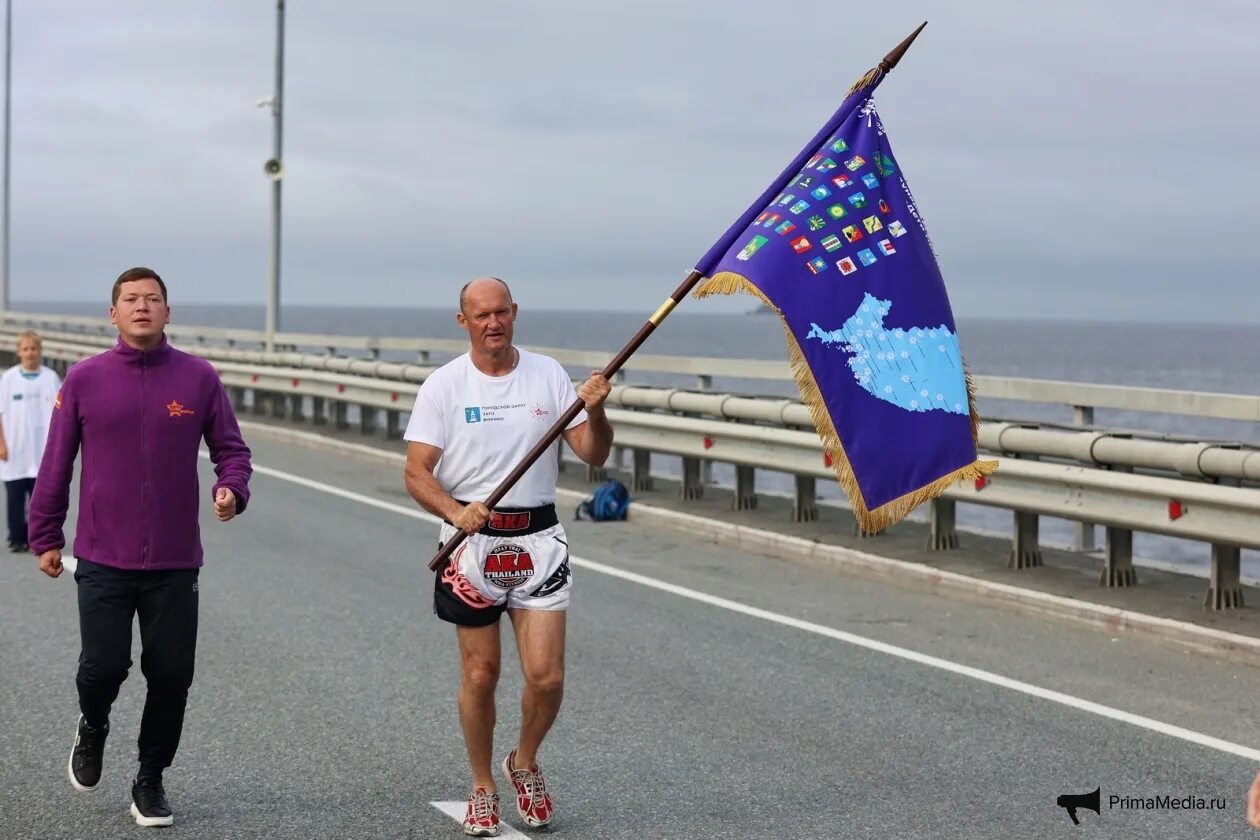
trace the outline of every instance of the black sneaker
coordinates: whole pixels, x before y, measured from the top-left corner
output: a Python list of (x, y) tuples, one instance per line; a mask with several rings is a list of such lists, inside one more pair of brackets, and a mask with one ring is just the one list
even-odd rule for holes
[(108, 723), (98, 728), (89, 727), (84, 716), (80, 715), (78, 719), (76, 737), (68, 765), (68, 773), (73, 786), (80, 791), (87, 792), (94, 791), (98, 785), (102, 774), (103, 755), (105, 744), (109, 729)]
[(159, 827), (172, 826), (174, 821), (172, 812), (166, 799), (161, 779), (150, 775), (142, 775), (137, 777), (132, 786), (132, 804), (130, 810), (138, 825), (145, 827)]

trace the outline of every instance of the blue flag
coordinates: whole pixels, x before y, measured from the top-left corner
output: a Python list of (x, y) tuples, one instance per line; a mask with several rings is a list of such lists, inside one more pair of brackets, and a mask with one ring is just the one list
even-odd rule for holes
[(857, 84), (836, 113), (789, 166), (695, 267), (705, 276), (695, 295), (751, 293), (775, 310), (783, 320), (792, 371), (836, 474), (863, 529), (879, 532), (955, 482), (993, 473), (997, 462), (977, 460), (976, 434), (979, 423), (948, 298), (928, 234), (871, 98), (883, 75), (877, 68)]

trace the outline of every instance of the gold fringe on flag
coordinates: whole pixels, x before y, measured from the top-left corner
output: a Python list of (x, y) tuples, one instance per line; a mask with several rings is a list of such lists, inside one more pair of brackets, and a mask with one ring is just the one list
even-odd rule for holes
[[(790, 366), (803, 402), (808, 408), (825, 450), (830, 456), (837, 479), (847, 496), (860, 528), (867, 533), (877, 533), (898, 522), (923, 502), (938, 497), (948, 488), (956, 483), (991, 475), (997, 468), (997, 461), (979, 459), (924, 486), (871, 510), (867, 505), (808, 363), (782, 313), (753, 283), (741, 275), (731, 272), (721, 272), (702, 281), (692, 294), (697, 298), (743, 292), (757, 298), (778, 315), (785, 334)], [(970, 374), (965, 372), (973, 444), (978, 445), (978, 430), (980, 418), (975, 402), (973, 385)]]

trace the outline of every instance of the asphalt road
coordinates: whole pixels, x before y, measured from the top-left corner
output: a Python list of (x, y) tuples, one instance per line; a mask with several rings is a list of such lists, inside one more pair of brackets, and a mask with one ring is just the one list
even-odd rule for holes
[[(541, 754), (559, 811), (550, 835), (574, 838), (804, 837), (811, 838), (1222, 838), (1251, 836), (1242, 819), (1243, 794), (1260, 761), (1260, 670), (1211, 658), (732, 551), (673, 532), (651, 532), (629, 523), (570, 525), (575, 562), (565, 707)], [(180, 754), (165, 778), (179, 837), (201, 838), (455, 838), (459, 825), (431, 803), (463, 800), (469, 782), (454, 701), (458, 672), (453, 631), (431, 615), (431, 580), (424, 566), (435, 544), (436, 525), (413, 515), (396, 464), (333, 454), (255, 433), (254, 501), (245, 516), (221, 526), (205, 508), (199, 659)], [(107, 838), (143, 835), (126, 813), (144, 683), (136, 663), (115, 707), (104, 782), (95, 794), (75, 793), (64, 775), (77, 711), (73, 680), (79, 640), (72, 579), (44, 579), (31, 558), (0, 557), (0, 838)], [(520, 681), (507, 632), (496, 753), (514, 742)], [(1224, 799), (1225, 810), (1126, 810), (1109, 806), (1111, 796)], [(1055, 798), (1101, 788), (1101, 815), (1082, 810), (1077, 828)]]

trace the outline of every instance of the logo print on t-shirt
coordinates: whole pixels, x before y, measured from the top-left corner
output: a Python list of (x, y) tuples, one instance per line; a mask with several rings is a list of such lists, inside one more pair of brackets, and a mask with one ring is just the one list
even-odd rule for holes
[(549, 416), (550, 412), (539, 404), (535, 403), (533, 407), (529, 411), (530, 415), (539, 420), (544, 420)]
[(518, 544), (505, 543), (494, 546), (487, 554), (484, 564), (483, 575), (488, 582), (502, 589), (509, 589), (519, 586), (531, 578), (534, 572), (534, 567), (531, 554)]
[(480, 407), (465, 407), (465, 421), (470, 424), (473, 423), (481, 422), (481, 411)]
[(194, 415), (194, 411), (183, 406), (177, 400), (173, 400), (165, 406), (169, 412), (169, 417), (176, 417), (184, 415)]

